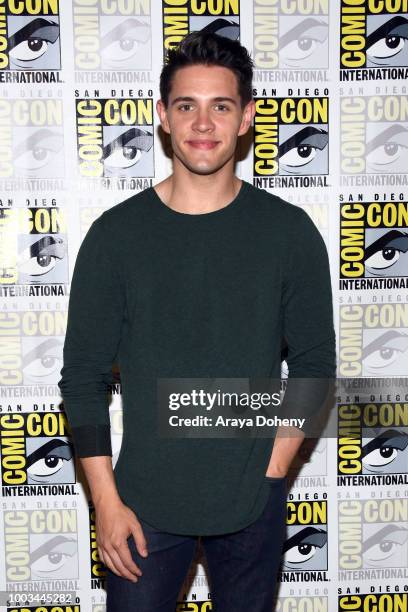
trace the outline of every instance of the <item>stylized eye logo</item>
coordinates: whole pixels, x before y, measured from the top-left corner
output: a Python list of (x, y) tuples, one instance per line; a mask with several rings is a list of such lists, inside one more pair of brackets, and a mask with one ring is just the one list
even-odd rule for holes
[(28, 455), (27, 460), (27, 472), (32, 482), (43, 483), (52, 481), (51, 477), (55, 477), (68, 462), (72, 461), (74, 454), (73, 447), (70, 442), (60, 439), (51, 439)]
[[(9, 40), (10, 56), (17, 66), (22, 67), (26, 63), (37, 60), (46, 53), (50, 45), (54, 44), (59, 36), (59, 24), (42, 18), (36, 18), (12, 35)], [(22, 62), (21, 66), (17, 63)]]
[(298, 566), (307, 562), (313, 558), (318, 550), (323, 550), (327, 543), (327, 532), (323, 529), (309, 526), (302, 529), (292, 536), (285, 542), (282, 551), (283, 557), (283, 567), (286, 569), (301, 569)]
[(363, 446), (362, 451), (362, 462), (365, 469), (371, 472), (379, 472), (381, 468), (391, 464), (396, 460), (398, 456), (402, 456), (403, 452), (408, 446), (408, 435), (398, 430), (388, 429), (380, 434)]
[(365, 567), (378, 567), (387, 560), (388, 567), (390, 563), (397, 566), (401, 563), (406, 563), (406, 547), (408, 536), (408, 530), (395, 524), (388, 524), (368, 538), (364, 540), (362, 547), (363, 558)]
[(362, 357), (362, 361), (365, 369), (369, 372), (375, 373), (382, 369), (389, 368), (393, 363), (396, 368), (399, 362), (395, 363), (408, 349), (408, 335), (399, 332), (395, 330), (389, 330), (378, 337), (363, 348)]
[[(397, 268), (401, 268), (397, 265), (394, 273), (388, 269), (395, 265), (405, 253), (408, 252), (408, 233), (406, 232), (394, 229), (387, 232), (370, 245), (366, 247), (364, 260), (366, 272), (374, 276), (394, 275), (398, 273)], [(401, 276), (405, 270), (400, 270)]]
[[(134, 18), (129, 18), (113, 28), (101, 38), (101, 57), (104, 68), (120, 68), (136, 61), (136, 68), (141, 65), (140, 60), (145, 59), (146, 53), (146, 46), (151, 37), (151, 29), (150, 24)], [(143, 57), (136, 56), (141, 53)]]
[(280, 68), (302, 68), (303, 64), (310, 65), (312, 61), (314, 67), (323, 67), (327, 65), (328, 58), (323, 46), (328, 40), (328, 26), (327, 22), (313, 18), (308, 18), (303, 20), (280, 37), (279, 46)]
[(398, 63), (393, 60), (392, 65), (406, 65), (407, 61), (406, 53), (408, 34), (408, 19), (400, 15), (394, 17), (382, 25), (373, 32), (367, 36), (366, 50), (368, 65), (386, 65), (388, 60), (400, 56)]
[(279, 165), (280, 169), (296, 175), (307, 170), (306, 166), (319, 156), (321, 156), (328, 143), (328, 134), (327, 130), (311, 126), (307, 126), (296, 133), (279, 145)]
[(402, 125), (397, 123), (387, 128), (366, 143), (366, 153), (367, 169), (374, 172), (391, 173), (405, 170), (405, 161), (408, 148), (408, 129)]
[(103, 149), (104, 161), (105, 167), (109, 167), (115, 169), (126, 169), (136, 165), (142, 156), (143, 152), (148, 152), (151, 148), (153, 144), (153, 136), (150, 132), (137, 128), (131, 128), (106, 145)]
[(76, 565), (72, 560), (76, 557), (78, 544), (76, 539), (61, 535), (57, 535), (41, 545), (30, 554), (32, 576), (40, 578), (56, 578), (63, 574), (66, 577), (76, 577), (78, 572)]

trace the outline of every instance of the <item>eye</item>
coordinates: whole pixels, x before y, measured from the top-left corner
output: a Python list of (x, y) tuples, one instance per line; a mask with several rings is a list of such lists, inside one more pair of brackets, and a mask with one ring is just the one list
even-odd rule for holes
[(45, 54), (48, 48), (49, 44), (47, 41), (41, 38), (30, 38), (16, 45), (10, 52), (10, 57), (17, 60), (24, 61), (36, 60), (40, 57)]
[(46, 274), (54, 268), (58, 260), (63, 259), (66, 253), (66, 243), (61, 237), (51, 236), (45, 236), (38, 241), (32, 244), (21, 252), (18, 259), (19, 271), (22, 273), (34, 276), (38, 276)]
[(69, 539), (63, 536), (57, 536), (50, 541), (44, 544), (38, 549), (32, 553), (33, 560), (31, 564), (32, 573), (43, 576), (51, 575), (57, 572), (69, 563), (71, 559), (77, 552), (77, 541), (74, 539)]
[(280, 158), (280, 162), (288, 166), (299, 167), (305, 165), (309, 163), (316, 157), (317, 153), (317, 148), (307, 144), (301, 144), (291, 149)]
[[(407, 540), (407, 531), (405, 528), (392, 525), (389, 525), (363, 543), (363, 552), (366, 562), (382, 562), (395, 554), (403, 550), (402, 546), (406, 544)], [(369, 543), (373, 541), (371, 545)]]
[(374, 450), (366, 455), (362, 460), (363, 465), (366, 467), (379, 467), (387, 465), (394, 461), (398, 454), (398, 450), (390, 446), (384, 446)]
[(54, 44), (59, 37), (59, 24), (47, 20), (42, 18), (36, 18), (28, 23), (10, 37), (9, 43), (10, 45), (10, 58), (15, 61), (28, 62), (36, 60), (45, 54), (50, 46)]
[(153, 136), (150, 132), (137, 128), (131, 128), (104, 146), (103, 150), (104, 156), (104, 164), (108, 167), (112, 168), (127, 169), (137, 164), (141, 158), (143, 153), (149, 151), (153, 144)]
[(367, 162), (371, 163), (385, 166), (393, 163), (401, 157), (401, 155), (405, 154), (407, 147), (402, 145), (397, 142), (391, 140), (377, 147), (367, 155)]
[(285, 555), (285, 561), (291, 563), (303, 563), (307, 561), (312, 558), (316, 554), (317, 546), (307, 543), (301, 543), (289, 549), (288, 550)]
[(389, 347), (384, 346), (368, 354), (366, 358), (363, 360), (368, 367), (381, 369), (382, 368), (390, 365), (404, 352), (395, 348)]
[(37, 461), (33, 464), (27, 469), (27, 473), (31, 476), (36, 477), (45, 477), (50, 476), (56, 473), (61, 469), (63, 464), (66, 460), (54, 455), (48, 455), (48, 456)]
[(367, 49), (367, 54), (372, 58), (384, 59), (393, 57), (402, 51), (407, 40), (399, 36), (389, 35), (389, 36), (382, 38), (372, 45)]
[(283, 64), (292, 67), (300, 66), (303, 62), (313, 55), (315, 56), (315, 61), (319, 64), (326, 61), (327, 54), (323, 46), (326, 42), (328, 37), (328, 24), (320, 19), (310, 18), (306, 18), (299, 22), (295, 26), (280, 37), (280, 50), (279, 54)]
[(142, 151), (136, 147), (130, 146), (125, 146), (121, 147), (117, 147), (114, 152), (105, 159), (105, 165), (115, 168), (128, 168), (136, 164), (140, 159), (142, 155)]
[(119, 40), (112, 42), (102, 53), (102, 55), (114, 60), (121, 62), (130, 59), (137, 51), (141, 47), (143, 43), (135, 38), (130, 37), (125, 35)]
[[(106, 33), (101, 40), (101, 56), (105, 64), (113, 67), (122, 65), (138, 55), (145, 52), (144, 48), (151, 37), (151, 29), (149, 24), (130, 17)], [(105, 20), (103, 24), (108, 22)]]
[(26, 376), (34, 380), (38, 380), (44, 377), (47, 377), (54, 373), (60, 365), (62, 361), (62, 350), (63, 344), (58, 340), (51, 338), (49, 338), (29, 352), (30, 353), (24, 355), (24, 362), (23, 369), (25, 376)]
[(381, 561), (386, 559), (394, 553), (396, 548), (401, 545), (390, 540), (384, 539), (379, 543), (370, 548), (369, 559), (372, 561)]
[(24, 141), (16, 146), (14, 163), (15, 167), (21, 170), (32, 171), (38, 170), (49, 164), (53, 157), (62, 150), (64, 142), (63, 136), (55, 131), (43, 128), (30, 136)]
[(400, 250), (390, 247), (386, 247), (379, 250), (372, 255), (365, 261), (365, 265), (375, 269), (385, 269), (391, 266), (397, 262), (400, 257)]
[(316, 48), (320, 41), (318, 41), (306, 36), (293, 41), (285, 46), (285, 55), (286, 59), (301, 60), (305, 59), (311, 55), (312, 55)]

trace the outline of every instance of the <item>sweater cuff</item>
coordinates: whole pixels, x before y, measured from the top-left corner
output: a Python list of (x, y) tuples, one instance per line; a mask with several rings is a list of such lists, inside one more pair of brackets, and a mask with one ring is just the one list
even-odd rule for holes
[(98, 456), (104, 456), (108, 455), (112, 456), (112, 452), (110, 430), (110, 425), (106, 424), (99, 424), (95, 425), (86, 425), (71, 427), (71, 432), (76, 455), (79, 457)]

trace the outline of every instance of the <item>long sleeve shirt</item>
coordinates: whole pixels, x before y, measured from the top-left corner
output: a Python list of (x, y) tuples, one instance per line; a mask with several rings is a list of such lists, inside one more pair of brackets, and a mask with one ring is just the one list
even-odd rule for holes
[(275, 438), (198, 438), (172, 439), (157, 435), (157, 378), (229, 377), (280, 377), (282, 341), (287, 342), (289, 377), (335, 377), (336, 360), (331, 287), (328, 254), (319, 231), (304, 210), (243, 180), (239, 192), (227, 206), (208, 213), (190, 215), (169, 208), (151, 187), (104, 211), (91, 225), (79, 248), (72, 277), (60, 386), (77, 457), (112, 455), (107, 387), (112, 380), (112, 363), (119, 365), (122, 386), (123, 438), (114, 473), (120, 497), (138, 516), (156, 528), (177, 534), (213, 535), (236, 531), (257, 520), (266, 505), (270, 483), (265, 477)]

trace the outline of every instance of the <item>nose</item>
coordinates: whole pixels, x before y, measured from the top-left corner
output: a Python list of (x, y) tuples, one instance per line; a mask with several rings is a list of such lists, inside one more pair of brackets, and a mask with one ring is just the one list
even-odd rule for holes
[(211, 117), (210, 110), (203, 108), (199, 108), (196, 113), (194, 119), (192, 127), (194, 131), (201, 132), (206, 132), (214, 130), (214, 124)]

